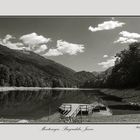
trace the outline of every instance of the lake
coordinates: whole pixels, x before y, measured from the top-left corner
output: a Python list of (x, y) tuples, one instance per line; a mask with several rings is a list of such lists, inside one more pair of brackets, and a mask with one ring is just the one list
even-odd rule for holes
[(52, 114), (58, 113), (58, 107), (62, 105), (60, 104), (67, 103), (79, 103), (83, 104), (86, 103), (88, 104), (96, 102), (100, 102), (109, 107), (113, 114), (114, 115), (129, 114), (133, 114), (140, 113), (140, 107), (133, 106), (125, 102), (123, 102), (121, 98), (109, 95), (107, 95), (103, 93), (98, 90), (54, 90), (50, 89), (48, 90), (42, 90), (14, 91), (10, 91), (0, 92), (0, 118), (17, 119), (27, 119), (36, 120), (45, 117), (49, 117), (54, 115)]

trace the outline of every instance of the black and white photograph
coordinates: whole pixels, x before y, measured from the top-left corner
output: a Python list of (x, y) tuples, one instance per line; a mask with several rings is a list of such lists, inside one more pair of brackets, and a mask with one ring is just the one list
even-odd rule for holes
[(13, 124), (24, 123), (34, 124), (42, 123), (47, 124), (82, 124), (87, 123), (91, 124), (108, 123), (140, 123), (140, 17), (126, 16), (12, 16), (1, 16), (0, 19), (0, 123), (15, 123)]

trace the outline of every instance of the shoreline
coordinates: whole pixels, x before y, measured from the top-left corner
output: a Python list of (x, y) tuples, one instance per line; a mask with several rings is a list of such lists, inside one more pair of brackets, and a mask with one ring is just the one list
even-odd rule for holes
[(130, 89), (121, 89), (123, 90), (115, 89), (98, 89), (105, 94), (110, 95), (111, 95), (122, 98), (122, 100), (131, 104), (136, 104), (140, 105), (140, 90)]
[(0, 92), (7, 91), (11, 91), (18, 90), (22, 91), (23, 90), (96, 90), (98, 89), (90, 88), (67, 88), (63, 87), (65, 88), (61, 87), (53, 87), (55, 88), (51, 87), (0, 87)]

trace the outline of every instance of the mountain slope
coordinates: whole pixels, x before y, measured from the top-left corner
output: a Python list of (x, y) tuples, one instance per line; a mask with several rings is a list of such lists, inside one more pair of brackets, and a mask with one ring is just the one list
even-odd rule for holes
[(83, 86), (84, 83), (89, 80), (94, 79), (95, 79), (95, 77), (91, 72), (81, 71), (80, 72), (76, 72), (74, 75), (77, 80), (80, 87)]
[[(14, 50), (10, 49), (5, 46), (0, 45), (0, 71), (2, 76), (2, 71), (4, 76), (6, 77), (0, 77), (0, 85), (2, 86), (6, 85), (11, 86), (49, 86), (56, 87), (54, 86), (71, 87), (76, 86), (77, 84), (75, 79), (74, 76), (75, 71), (62, 65), (55, 62), (51, 60), (45, 58), (39, 55), (32, 52)], [(7, 78), (8, 76), (8, 80)]]

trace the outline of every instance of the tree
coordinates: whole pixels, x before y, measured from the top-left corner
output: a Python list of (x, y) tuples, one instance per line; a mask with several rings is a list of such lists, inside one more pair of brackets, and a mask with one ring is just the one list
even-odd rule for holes
[(15, 86), (16, 85), (16, 81), (14, 72), (11, 72), (10, 76), (9, 81), (10, 86)]
[(0, 85), (3, 86), (7, 85), (9, 82), (9, 68), (7, 66), (0, 64)]
[(22, 73), (18, 72), (16, 72), (16, 86), (21, 87), (19, 86), (24, 86), (25, 80), (24, 74), (23, 76)]
[(129, 45), (129, 48), (122, 51), (116, 55), (118, 58), (114, 67), (113, 68), (112, 73), (108, 78), (107, 83), (108, 81), (108, 86), (118, 88), (126, 88), (135, 87), (139, 85), (140, 83), (140, 43), (133, 43)]
[(55, 78), (53, 78), (52, 83), (52, 87), (64, 87), (64, 86), (63, 82), (59, 79)]

